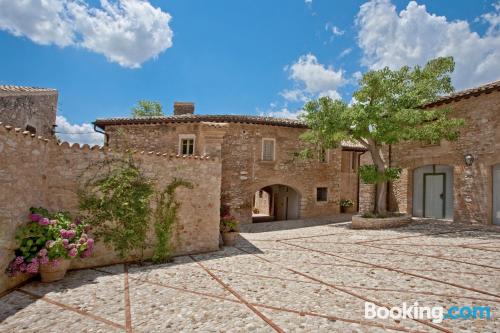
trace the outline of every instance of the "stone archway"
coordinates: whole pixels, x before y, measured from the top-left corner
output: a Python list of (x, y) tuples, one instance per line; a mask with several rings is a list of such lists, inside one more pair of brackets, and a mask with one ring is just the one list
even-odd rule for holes
[(260, 188), (260, 189), (255, 192), (253, 197), (252, 218), (252, 222), (265, 222), (298, 219), (300, 214), (300, 193), (293, 188), (289, 186), (281, 184), (274, 184)]

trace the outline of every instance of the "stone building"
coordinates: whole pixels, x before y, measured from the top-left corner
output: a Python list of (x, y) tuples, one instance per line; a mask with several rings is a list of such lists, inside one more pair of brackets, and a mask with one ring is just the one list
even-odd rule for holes
[(341, 148), (324, 151), (316, 151), (314, 159), (303, 159), (298, 155), (305, 147), (299, 137), (307, 128), (304, 123), (296, 120), (254, 116), (220, 115), (194, 115), (194, 103), (175, 103), (173, 116), (145, 118), (116, 118), (95, 120), (94, 125), (106, 133), (106, 145), (113, 149), (129, 148), (150, 151), (159, 151), (181, 155), (210, 156), (220, 157), (222, 164), (221, 199), (222, 206), (243, 223), (250, 223), (254, 221), (284, 220), (328, 216), (338, 214), (340, 210), (339, 203), (341, 199), (351, 199), (355, 204), (352, 211), (356, 210), (358, 191), (358, 182), (357, 171), (360, 153), (364, 149), (356, 145), (344, 144)]
[[(431, 145), (417, 143), (396, 145), (389, 148), (385, 155), (390, 165), (403, 168), (401, 178), (392, 184), (389, 199), (389, 207), (395, 211), (405, 212), (418, 217), (442, 218), (462, 222), (488, 224), (500, 224), (500, 80), (499, 81), (451, 94), (423, 107), (426, 108), (448, 107), (452, 109), (452, 117), (463, 118), (467, 124), (461, 129), (459, 139), (452, 142), (442, 140), (439, 144)], [(361, 183), (360, 211), (367, 211), (373, 209), (374, 195), (374, 187)], [(368, 152), (362, 156), (362, 164), (371, 164)]]
[(44, 88), (24, 87), (8, 85), (0, 85), (0, 122), (31, 132), (31, 133), (47, 137), (53, 136), (57, 110), (58, 92), (54, 89)]

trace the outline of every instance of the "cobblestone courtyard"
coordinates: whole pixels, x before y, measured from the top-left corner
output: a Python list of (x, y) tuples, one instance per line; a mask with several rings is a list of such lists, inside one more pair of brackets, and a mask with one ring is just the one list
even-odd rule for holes
[[(51, 284), (32, 282), (0, 298), (0, 332), (195, 332), (388, 332), (392, 331), (451, 332), (500, 332), (499, 308), (500, 298), (500, 229), (440, 222), (421, 221), (403, 228), (388, 230), (351, 230), (348, 224), (332, 224), (286, 230), (270, 231), (269, 227), (258, 226), (243, 234), (235, 247), (227, 247), (216, 253), (177, 257), (173, 263), (162, 265), (117, 265), (69, 272), (63, 281)], [(445, 307), (471, 305), (491, 306), (493, 320), (445, 320), (437, 325), (429, 321), (380, 319), (364, 320), (364, 305), (366, 301), (388, 307), (418, 301), (420, 305), (441, 305)]]

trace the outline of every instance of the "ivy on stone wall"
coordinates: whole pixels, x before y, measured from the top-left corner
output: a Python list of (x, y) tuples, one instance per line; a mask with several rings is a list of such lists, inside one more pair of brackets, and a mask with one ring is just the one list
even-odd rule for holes
[[(158, 263), (168, 261), (173, 253), (172, 236), (173, 226), (177, 219), (177, 212), (181, 204), (176, 201), (175, 192), (178, 187), (193, 188), (192, 183), (176, 177), (164, 190), (155, 193), (152, 180), (145, 177), (133, 162), (132, 158), (129, 156), (123, 159), (113, 160), (94, 166), (93, 174), (87, 176), (88, 180), (79, 191), (79, 203), (81, 212), (85, 215), (85, 219), (92, 227), (95, 235), (106, 243), (111, 245), (121, 258), (125, 259), (134, 251), (143, 250), (145, 246), (145, 240), (152, 224), (154, 228), (156, 240), (154, 247), (153, 261)], [(151, 199), (154, 194), (156, 206), (152, 212), (151, 205)]]
[(143, 249), (148, 227), (148, 222), (150, 215), (150, 198), (154, 192), (151, 182), (143, 176), (138, 168), (130, 160), (105, 172), (103, 176), (86, 183), (85, 190), (79, 192), (81, 210), (85, 215), (86, 220), (93, 228), (95, 235), (111, 245), (121, 258), (127, 258), (132, 250)]
[(161, 192), (156, 195), (156, 207), (153, 215), (156, 238), (156, 243), (154, 248), (153, 261), (159, 263), (168, 261), (172, 255), (173, 247), (171, 243), (173, 226), (176, 221), (178, 208), (180, 207), (180, 203), (176, 201), (175, 194), (175, 190), (180, 187), (184, 187), (192, 189), (193, 185), (189, 182), (175, 177), (174, 180)]

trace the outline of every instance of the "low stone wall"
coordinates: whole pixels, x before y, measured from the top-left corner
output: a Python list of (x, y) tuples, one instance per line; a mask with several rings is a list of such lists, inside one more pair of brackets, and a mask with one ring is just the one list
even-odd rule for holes
[(365, 218), (359, 215), (354, 215), (356, 216), (352, 216), (352, 223), (351, 227), (354, 229), (384, 229), (400, 227), (405, 225), (411, 222), (411, 215), (404, 215), (395, 217), (381, 218), (375, 218), (377, 217), (369, 218)]
[[(16, 285), (29, 276), (10, 278), (3, 273), (13, 257), (17, 243), (14, 238), (17, 227), (27, 222), (28, 211), (31, 206), (42, 206), (52, 211), (67, 211), (78, 215), (78, 200), (77, 191), (88, 170), (100, 162), (123, 158), (123, 153), (101, 148), (75, 145), (71, 146), (67, 143), (59, 144), (55, 141), (33, 136), (28, 133), (0, 124), (0, 202), (0, 292)], [(218, 250), (221, 170), (220, 159), (206, 156), (185, 158), (174, 155), (151, 152), (135, 152), (131, 155), (136, 165), (143, 171), (145, 176), (154, 180), (155, 189), (163, 189), (176, 177), (189, 181), (194, 185), (193, 189), (178, 188), (176, 192), (177, 201), (181, 203), (173, 241), (176, 254), (183, 254)], [(93, 257), (72, 261), (72, 268), (106, 265), (122, 261), (112, 250), (98, 242)], [(151, 256), (152, 246), (145, 250), (145, 257)], [(148, 244), (154, 242), (154, 234), (150, 234)]]

